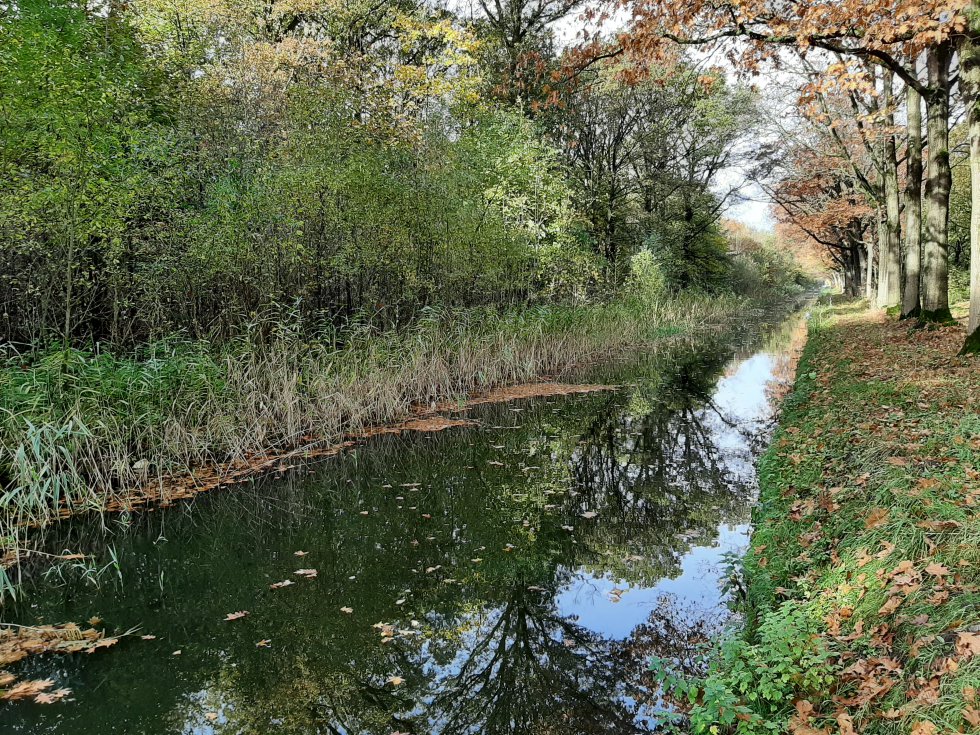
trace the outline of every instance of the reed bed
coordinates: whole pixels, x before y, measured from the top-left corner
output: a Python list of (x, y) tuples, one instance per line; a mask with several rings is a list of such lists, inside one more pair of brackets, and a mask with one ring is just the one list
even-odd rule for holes
[(150, 345), (130, 354), (58, 349), (24, 355), (8, 354), (0, 368), (0, 532), (3, 547), (14, 548), (20, 526), (48, 524), (62, 507), (100, 510), (129, 488), (159, 481), (212, 463), (229, 462), (315, 440), (329, 442), (371, 426), (396, 421), (418, 406), (464, 397), (472, 391), (556, 376), (620, 350), (641, 346), (671, 333), (693, 331), (731, 316), (742, 303), (734, 297), (687, 296), (655, 303), (626, 300), (599, 306), (537, 308), (514, 311), (428, 309), (406, 330), (382, 332), (367, 325), (355, 325), (332, 339), (312, 340), (291, 326), (260, 325), (220, 348), (204, 342), (169, 341)]

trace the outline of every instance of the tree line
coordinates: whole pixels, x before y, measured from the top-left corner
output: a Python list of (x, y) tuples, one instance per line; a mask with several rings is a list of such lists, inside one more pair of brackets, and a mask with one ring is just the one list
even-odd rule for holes
[(753, 74), (763, 68), (792, 69), (798, 76), (800, 124), (779, 136), (768, 158), (769, 191), (785, 218), (825, 248), (843, 274), (848, 292), (872, 295), (878, 305), (924, 321), (950, 322), (948, 292), (952, 177), (950, 130), (959, 104), (964, 113), (963, 138), (972, 178), (970, 238), (970, 309), (965, 350), (980, 350), (980, 65), (978, 7), (968, 0), (819, 0), (789, 7), (766, 0), (673, 3), (666, 0), (623, 0), (637, 21), (624, 43), (635, 53), (650, 55), (666, 44), (720, 49), (734, 65)]
[(633, 257), (648, 254), (668, 288), (729, 289), (744, 273), (733, 267), (719, 222), (730, 199), (719, 178), (760, 122), (756, 95), (749, 87), (728, 82), (723, 73), (678, 51), (655, 60), (624, 56), (597, 42), (559, 43), (554, 24), (579, 12), (582, 3), (571, 0), (499, 0), (464, 11), (417, 0), (20, 0), (0, 5), (0, 320), (4, 339), (18, 344), (110, 342), (129, 345), (174, 333), (219, 339), (268, 314), (297, 316), (308, 323), (337, 325), (362, 314), (396, 325), (430, 305), (477, 306), (589, 300), (613, 293), (629, 280)]

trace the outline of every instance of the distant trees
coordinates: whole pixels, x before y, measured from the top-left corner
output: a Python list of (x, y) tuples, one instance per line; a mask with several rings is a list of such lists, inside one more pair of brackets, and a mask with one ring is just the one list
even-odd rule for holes
[(653, 252), (668, 281), (681, 287), (715, 288), (724, 277), (726, 247), (718, 226), (733, 191), (721, 189), (720, 175), (745, 153), (739, 148), (759, 122), (754, 95), (746, 88), (729, 86), (717, 70), (700, 70), (680, 59), (648, 71), (636, 79), (627, 75), (636, 70), (615, 61), (606, 62), (587, 71), (561, 116), (557, 136), (570, 163), (584, 211), (588, 216), (595, 245), (608, 267), (619, 273), (627, 259), (644, 248)]

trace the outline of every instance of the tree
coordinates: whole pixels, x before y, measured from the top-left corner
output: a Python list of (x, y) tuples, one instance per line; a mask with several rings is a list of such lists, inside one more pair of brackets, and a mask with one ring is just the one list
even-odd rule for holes
[[(789, 13), (783, 5), (766, 0), (732, 3), (697, 2), (677, 4), (661, 0), (624, 0), (622, 4), (632, 12), (635, 24), (624, 37), (624, 44), (637, 54), (655, 53), (657, 46), (665, 41), (687, 44), (727, 46), (730, 57), (752, 72), (763, 62), (775, 60), (781, 47), (796, 47), (804, 51), (815, 48), (846, 56), (873, 61), (889, 70), (920, 94), (927, 103), (928, 149), (927, 211), (923, 247), (922, 319), (943, 321), (949, 318), (946, 262), (949, 185), (948, 138), (950, 80), (948, 72), (953, 39), (965, 29), (967, 0), (925, 0), (913, 3), (898, 3), (891, 0), (827, 0), (795, 6)], [(915, 60), (923, 51), (927, 55), (928, 79), (923, 82), (916, 73)], [(730, 43), (737, 39), (741, 46)]]
[(970, 244), (970, 304), (966, 339), (962, 350), (963, 354), (980, 352), (980, 10), (975, 2), (971, 10), (971, 25), (968, 33), (963, 36), (960, 47), (960, 82), (968, 108), (968, 132), (970, 148), (971, 198)]

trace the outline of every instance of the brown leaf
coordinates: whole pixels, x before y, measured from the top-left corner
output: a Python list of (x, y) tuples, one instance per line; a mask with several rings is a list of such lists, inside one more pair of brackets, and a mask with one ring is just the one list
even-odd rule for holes
[(962, 658), (969, 659), (976, 655), (980, 655), (980, 633), (966, 632), (960, 632), (957, 637), (956, 646), (957, 655)]
[(928, 574), (933, 576), (940, 577), (946, 576), (950, 574), (950, 570), (942, 564), (934, 562), (926, 566), (924, 571)]
[(922, 528), (929, 531), (938, 532), (950, 531), (959, 528), (962, 524), (957, 521), (951, 520), (943, 520), (939, 521), (927, 521), (918, 523), (917, 527)]
[(913, 726), (910, 732), (910, 735), (935, 735), (938, 731), (935, 725), (929, 721), (920, 721)]
[(33, 698), (53, 686), (54, 681), (50, 679), (38, 679), (22, 681), (15, 684), (0, 695), (0, 699), (10, 701), (14, 701), (29, 698)]
[(980, 710), (977, 709), (971, 706), (967, 706), (962, 711), (962, 716), (965, 721), (973, 727), (980, 727)]
[(882, 508), (878, 507), (873, 509), (868, 515), (865, 520), (865, 528), (870, 529), (875, 528), (885, 524), (888, 520), (890, 512), (887, 508)]
[(901, 606), (903, 599), (897, 596), (894, 596), (889, 598), (881, 607), (878, 612), (879, 615), (884, 616), (890, 615), (896, 611)]

